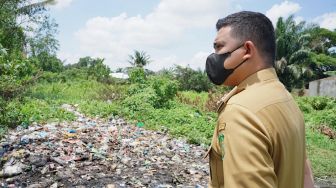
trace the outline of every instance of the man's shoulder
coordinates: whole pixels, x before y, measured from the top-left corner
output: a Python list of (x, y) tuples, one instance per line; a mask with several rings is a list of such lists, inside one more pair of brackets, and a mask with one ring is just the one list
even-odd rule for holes
[(230, 108), (230, 105), (238, 105), (243, 107), (246, 108), (252, 112), (257, 112), (262, 109), (273, 104), (284, 102), (288, 102), (289, 100), (293, 100), (291, 96), (281, 82), (277, 80), (267, 82), (263, 83), (259, 83), (255, 85), (249, 87), (237, 94), (231, 97), (227, 104), (227, 107)]

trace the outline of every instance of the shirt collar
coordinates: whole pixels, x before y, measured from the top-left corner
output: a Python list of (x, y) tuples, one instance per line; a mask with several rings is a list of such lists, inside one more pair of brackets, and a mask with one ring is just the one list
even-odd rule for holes
[(225, 105), (232, 96), (242, 91), (249, 86), (253, 85), (254, 84), (269, 80), (276, 79), (278, 79), (276, 72), (274, 68), (268, 68), (259, 71), (249, 76), (242, 82), (237, 86), (234, 87), (230, 92), (225, 95), (217, 102), (218, 108), (217, 107), (217, 112), (220, 113)]
[(243, 90), (248, 87), (254, 84), (265, 81), (274, 79), (278, 79), (276, 72), (274, 68), (268, 68), (259, 71), (249, 76), (237, 86), (238, 88), (238, 90)]

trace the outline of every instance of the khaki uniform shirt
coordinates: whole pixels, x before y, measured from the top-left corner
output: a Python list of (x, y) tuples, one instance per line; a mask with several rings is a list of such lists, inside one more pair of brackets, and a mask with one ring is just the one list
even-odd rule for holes
[(304, 180), (305, 136), (304, 120), (301, 112), (290, 94), (278, 79), (274, 69), (268, 68), (257, 72), (246, 79), (222, 99), (220, 107), (218, 111), (219, 115), (217, 124), (215, 128), (211, 146), (207, 154), (210, 158), (210, 176), (209, 187), (242, 188), (302, 188)]

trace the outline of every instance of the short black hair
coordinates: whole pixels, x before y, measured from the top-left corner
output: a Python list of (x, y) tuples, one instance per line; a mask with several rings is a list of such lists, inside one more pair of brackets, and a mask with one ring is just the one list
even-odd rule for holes
[(229, 26), (232, 28), (231, 35), (242, 42), (249, 40), (253, 42), (261, 53), (265, 58), (264, 60), (268, 63), (274, 66), (276, 45), (275, 42), (275, 37), (274, 28), (271, 21), (262, 13), (247, 11), (242, 11), (227, 16), (227, 17), (218, 20), (216, 26), (217, 31), (224, 27)]

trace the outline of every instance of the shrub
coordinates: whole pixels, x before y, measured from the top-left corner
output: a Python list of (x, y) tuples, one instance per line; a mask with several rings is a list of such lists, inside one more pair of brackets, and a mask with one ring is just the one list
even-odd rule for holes
[(168, 107), (169, 101), (170, 101), (176, 96), (178, 87), (178, 83), (176, 81), (168, 79), (169, 78), (163, 77), (152, 77), (150, 81), (151, 83), (151, 87), (153, 88), (156, 95), (157, 97), (155, 102), (154, 100), (154, 107), (157, 108)]
[(30, 84), (34, 83), (39, 76), (40, 76), (38, 73), (36, 68), (33, 63), (26, 59), (17, 59), (9, 60), (4, 57), (0, 56), (0, 94), (4, 99), (8, 100), (16, 96), (21, 94), (27, 89)]
[(154, 105), (157, 100), (157, 96), (155, 93), (154, 89), (150, 87), (146, 87), (148, 88), (142, 90), (142, 92), (136, 93), (132, 95), (131, 95), (121, 102), (124, 108), (124, 114), (129, 114), (130, 117), (136, 117), (136, 115), (145, 114), (146, 114), (152, 110), (153, 108), (154, 110)]
[(296, 100), (298, 105), (302, 112), (307, 113), (309, 113), (314, 110), (310, 103), (309, 98), (307, 97), (296, 97)]
[(328, 103), (328, 98), (324, 97), (314, 97), (310, 102), (310, 103), (313, 108), (313, 109), (318, 110), (323, 110), (327, 107)]
[(146, 75), (144, 69), (141, 67), (135, 67), (131, 69), (129, 73), (129, 79), (131, 83), (136, 84), (145, 84), (147, 79), (146, 80)]
[(15, 99), (9, 102), (7, 100), (7, 104), (4, 109), (4, 110), (1, 114), (0, 125), (4, 125), (10, 127), (14, 127), (23, 123), (25, 124), (29, 124), (33, 122), (46, 122), (50, 119), (67, 120), (71, 120), (75, 117), (73, 114), (62, 109), (58, 105), (48, 104), (46, 101), (37, 99), (27, 98), (25, 99)]
[(176, 66), (174, 70), (174, 73), (179, 83), (180, 87), (179, 89), (183, 91), (192, 90), (199, 92), (203, 91), (207, 91), (213, 88), (215, 86), (210, 81), (207, 76), (205, 72), (201, 70), (194, 70), (189, 67), (186, 67)]
[(314, 110), (320, 111), (323, 110), (328, 109), (332, 109), (336, 107), (336, 101), (334, 98), (321, 96), (316, 96), (318, 97), (296, 97), (296, 101), (297, 101), (300, 108), (303, 112), (307, 112), (308, 113), (313, 111)]

